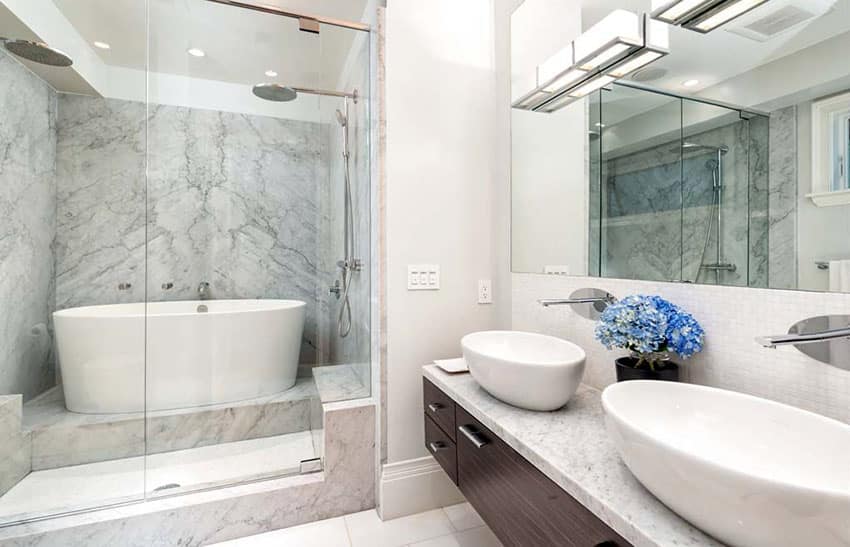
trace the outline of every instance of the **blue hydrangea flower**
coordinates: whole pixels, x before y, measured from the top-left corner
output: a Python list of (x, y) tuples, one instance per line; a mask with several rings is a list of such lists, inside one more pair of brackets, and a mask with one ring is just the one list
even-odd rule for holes
[(672, 351), (686, 359), (702, 350), (704, 342), (704, 330), (692, 316), (674, 304), (658, 296), (632, 295), (608, 306), (601, 316), (595, 330), (595, 337), (608, 349), (623, 348), (652, 362), (651, 354)]

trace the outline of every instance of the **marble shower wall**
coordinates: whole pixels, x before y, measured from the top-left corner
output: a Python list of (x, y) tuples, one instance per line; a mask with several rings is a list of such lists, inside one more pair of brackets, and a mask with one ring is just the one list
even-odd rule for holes
[[(682, 153), (677, 139), (633, 154), (605, 159), (602, 168), (602, 272), (605, 277), (662, 281), (684, 280), (715, 284), (714, 273), (700, 272), (700, 264), (712, 215), (714, 168), (718, 153), (704, 149)], [(767, 138), (760, 132), (753, 132), (753, 121), (732, 123), (709, 131), (685, 137), (686, 141), (699, 145), (728, 147), (728, 152), (722, 156), (723, 198), (723, 261), (736, 264), (737, 272), (722, 272), (720, 280), (722, 285), (767, 286), (767, 276)], [(715, 226), (708, 241), (706, 262), (716, 262), (717, 231)]]
[(771, 113), (770, 122), (770, 176), (770, 191), (769, 284), (770, 288), (792, 289), (798, 287), (797, 274), (797, 211), (798, 177), (797, 154), (797, 106), (792, 106)]
[(54, 236), (56, 232), (56, 94), (50, 87), (6, 53), (0, 52), (0, 178), (0, 311), (0, 395), (22, 394), (25, 401), (53, 385), (55, 378), (52, 351), (52, 328), (50, 317), (54, 307)]
[[(320, 201), (327, 177), (326, 124), (180, 107), (153, 105), (118, 100), (62, 95), (59, 102), (59, 224), (57, 238), (57, 301), (60, 308), (107, 303), (196, 299), (199, 282), (210, 282), (213, 298), (283, 298), (307, 301), (307, 315), (300, 362), (316, 364), (321, 300), (323, 272), (319, 254)], [(145, 120), (147, 127), (147, 201), (145, 197)], [(145, 284), (145, 243), (147, 234), (147, 288)], [(118, 291), (119, 283), (131, 283), (131, 290)]]

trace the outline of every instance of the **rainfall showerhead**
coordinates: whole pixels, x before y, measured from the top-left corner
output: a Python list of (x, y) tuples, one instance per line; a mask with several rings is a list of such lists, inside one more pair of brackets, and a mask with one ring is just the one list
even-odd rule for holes
[(280, 84), (272, 83), (262, 83), (254, 86), (252, 91), (254, 95), (262, 99), (275, 102), (289, 102), (295, 100), (299, 94), (292, 87), (284, 86)]
[(44, 43), (32, 41), (0, 38), (7, 50), (15, 55), (33, 62), (45, 65), (59, 67), (68, 67), (72, 65), (73, 61), (67, 54)]

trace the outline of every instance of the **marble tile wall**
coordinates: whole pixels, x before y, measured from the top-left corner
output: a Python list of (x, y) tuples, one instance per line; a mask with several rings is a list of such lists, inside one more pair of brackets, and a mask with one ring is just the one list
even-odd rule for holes
[(632, 294), (658, 294), (690, 311), (706, 330), (706, 344), (703, 352), (685, 362), (683, 369), (687, 381), (746, 393), (806, 409), (850, 424), (850, 373), (814, 360), (792, 347), (773, 349), (763, 348), (754, 341), (755, 337), (786, 332), (792, 324), (807, 317), (834, 314), (846, 314), (850, 308), (850, 294), (818, 293), (795, 291), (576, 277), (513, 274), (512, 328), (555, 335), (579, 344), (587, 352), (587, 366), (583, 382), (600, 389), (616, 381), (613, 360), (623, 352), (609, 351), (596, 341), (593, 334), (595, 323), (576, 314), (568, 307), (545, 309), (537, 303), (538, 299), (568, 295), (578, 288), (595, 287), (607, 290), (619, 298)]
[(54, 309), (54, 236), (56, 232), (56, 93), (46, 84), (4, 51), (0, 51), (0, 177), (0, 311), (0, 395), (22, 394), (26, 401), (54, 384), (55, 378), (50, 315)]
[(15, 395), (0, 395), (0, 497), (31, 472), (31, 441), (29, 433), (22, 430), (22, 397), (19, 393)]
[[(602, 168), (602, 272), (607, 277), (664, 281), (683, 280), (717, 283), (714, 273), (700, 272), (700, 264), (712, 215), (714, 168), (718, 153), (705, 150), (687, 151), (681, 155), (678, 140), (632, 154), (606, 159)], [(736, 264), (737, 272), (722, 272), (719, 283), (727, 285), (767, 286), (767, 165), (767, 140), (762, 133), (754, 133), (746, 122), (736, 122), (719, 128), (686, 137), (686, 141), (700, 145), (729, 147), (721, 159), (723, 184), (723, 261)], [(717, 230), (716, 223), (708, 242), (706, 262), (716, 262)]]
[(797, 150), (797, 106), (793, 106), (770, 113), (770, 161), (769, 176), (770, 180), (769, 239), (769, 286), (773, 288), (788, 289), (797, 287), (797, 205), (798, 183)]
[[(106, 303), (195, 299), (200, 281), (210, 282), (213, 298), (282, 298), (304, 300), (308, 305), (300, 362), (316, 364), (321, 297), (319, 251), (320, 197), (327, 175), (325, 124), (179, 107), (154, 105), (118, 100), (62, 95), (59, 102), (58, 139), (59, 197), (57, 247), (57, 303), (59, 308)], [(145, 195), (145, 149), (147, 145), (147, 209)], [(147, 288), (145, 284), (146, 217), (147, 221)], [(131, 283), (131, 290), (118, 291), (119, 283)]]

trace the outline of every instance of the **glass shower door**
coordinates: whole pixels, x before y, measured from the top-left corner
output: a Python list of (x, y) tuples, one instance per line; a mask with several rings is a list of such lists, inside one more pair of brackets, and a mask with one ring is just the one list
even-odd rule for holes
[(147, 437), (146, 490), (150, 498), (300, 472), (301, 462), (317, 457), (311, 427), (315, 423), (317, 393), (308, 368), (317, 358), (320, 199), (326, 188), (326, 124), (317, 96), (295, 90), (322, 87), (320, 36), (300, 31), (297, 20), (200, 0), (151, 0), (148, 89), (149, 170), (148, 183)]

